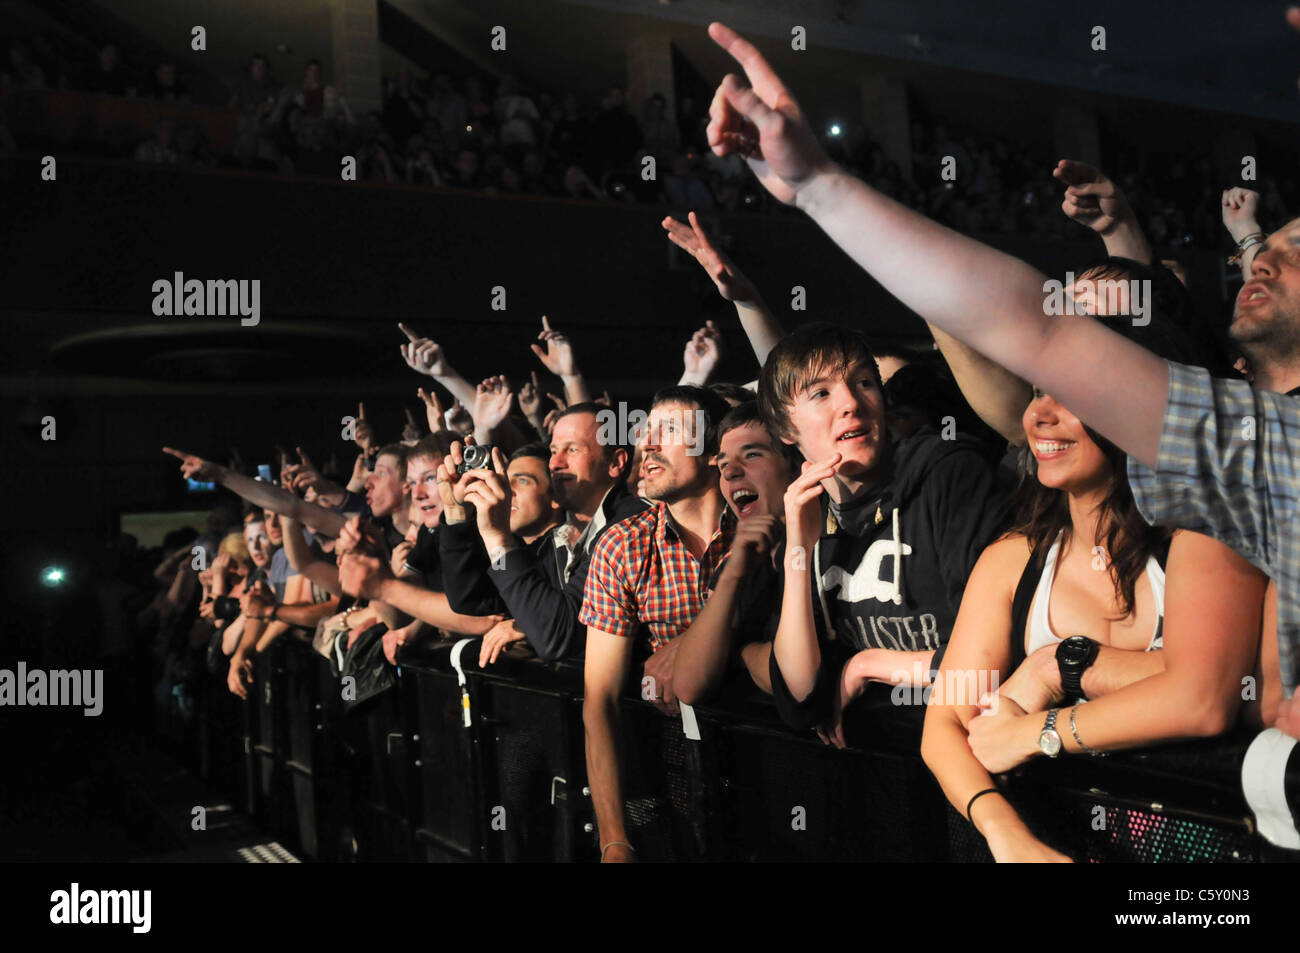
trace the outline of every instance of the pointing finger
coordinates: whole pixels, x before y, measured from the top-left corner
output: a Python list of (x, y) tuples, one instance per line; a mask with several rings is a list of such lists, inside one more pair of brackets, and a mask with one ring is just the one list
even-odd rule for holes
[(767, 105), (777, 107), (783, 97), (789, 99), (789, 94), (781, 80), (756, 47), (728, 27), (719, 22), (709, 24), (708, 31), (712, 39), (732, 56), (742, 67), (751, 84)]
[(404, 324), (399, 322), (398, 325), (399, 329), (406, 335), (409, 341), (414, 342), (420, 340), (419, 336)]

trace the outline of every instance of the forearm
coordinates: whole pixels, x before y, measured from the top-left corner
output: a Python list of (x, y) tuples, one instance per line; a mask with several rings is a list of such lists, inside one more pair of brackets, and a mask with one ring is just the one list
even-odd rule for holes
[[(1240, 682), (1224, 678), (1195, 679), (1168, 672), (1160, 672), (1095, 701), (1076, 706), (1075, 720), (1079, 738), (1090, 748), (1098, 750), (1117, 750), (1182, 739), (1210, 737), (1221, 733), (1233, 725), (1240, 703)], [(1078, 754), (1082, 749), (1069, 725), (1069, 709), (1063, 709), (1057, 721), (1064, 750)], [(1041, 730), (1041, 720), (1033, 727)]]
[(375, 592), (375, 598), (400, 610), (410, 616), (442, 629), (468, 635), (481, 635), (488, 631), (495, 622), (490, 617), (466, 615), (453, 612), (445, 595), (398, 579), (389, 578), (382, 581)]
[(312, 628), (322, 619), (334, 614), (338, 611), (339, 600), (337, 596), (320, 603), (300, 603), (289, 605), (280, 605), (275, 609), (274, 619), (295, 627)]
[(787, 566), (786, 579), (780, 619), (772, 650), (773, 656), (792, 698), (798, 703), (805, 701), (813, 692), (821, 662), (821, 653), (813, 615), (806, 573), (792, 570)]
[(995, 787), (993, 779), (971, 751), (965, 729), (955, 709), (949, 706), (931, 706), (926, 713), (921, 752), (923, 759), (935, 777), (948, 800), (959, 814), (966, 816), (967, 806), (971, 807), (970, 818), (979, 832), (987, 838), (992, 828), (998, 825), (1023, 828), (1024, 824), (1010, 804), (1001, 794), (985, 794), (973, 806), (970, 799), (980, 791)]
[(337, 536), (344, 523), (342, 516), (322, 507), (307, 503), (291, 492), (264, 481), (252, 479), (228, 468), (220, 467), (217, 480), (228, 489), (262, 509), (268, 509), (291, 518), (326, 536)]
[(1130, 215), (1117, 224), (1109, 234), (1102, 236), (1107, 256), (1128, 258), (1149, 266), (1156, 262), (1153, 250), (1136, 219)]
[(584, 378), (580, 371), (562, 378), (566, 401), (569, 406), (579, 403), (589, 402), (591, 398)]
[[(938, 225), (837, 169), (820, 175), (799, 193), (799, 203), (841, 248), (906, 306), (1018, 376), (1042, 388), (1130, 454), (1150, 466), (1156, 459), (1168, 387), (1168, 374), (1163, 360), (1088, 319), (1055, 320), (1047, 315), (1043, 275), (1020, 260)], [(1110, 383), (1123, 381), (1125, 386), (1122, 401)]]
[(588, 694), (584, 702), (585, 745), (588, 781), (601, 844), (605, 845), (613, 841), (628, 841), (625, 823), (620, 768), (619, 732), (620, 728), (619, 702), (617, 696)]
[(721, 576), (713, 593), (693, 622), (677, 639), (678, 646), (674, 672), (673, 689), (680, 701), (694, 705), (704, 700), (726, 673), (734, 626), (736, 600), (740, 582), (739, 576), (726, 570)]
[(292, 627), (286, 623), (273, 621), (266, 625), (262, 633), (256, 642), (254, 650), (256, 654), (261, 654), (268, 648), (273, 641), (281, 636)]
[(1032, 386), (936, 326), (926, 323), (962, 394), (978, 416), (1011, 444), (1018, 446), (1025, 445), (1026, 439), (1022, 418), (1033, 394)]
[(746, 643), (741, 649), (741, 656), (747, 670), (756, 686), (765, 693), (769, 695), (773, 694), (770, 676), (771, 643), (765, 642)]
[(1095, 699), (1118, 690), (1143, 679), (1165, 671), (1165, 660), (1163, 651), (1124, 650), (1102, 645), (1094, 662), (1085, 672), (1081, 680), (1082, 693), (1089, 699)]
[(264, 630), (268, 627), (266, 621), (252, 618), (248, 616), (241, 617), (243, 624), (238, 643), (233, 654), (233, 659), (240, 659), (256, 654), (260, 638)]
[(742, 327), (753, 349), (760, 368), (764, 365), (768, 355), (785, 334), (779, 322), (760, 297), (757, 301), (734, 304)]
[(908, 651), (885, 649), (866, 649), (858, 652), (851, 661), (857, 677), (863, 681), (874, 681), (897, 685), (917, 685), (924, 686), (930, 684), (930, 673), (934, 650)]
[(473, 407), (477, 392), (475, 387), (460, 374), (448, 365), (444, 375), (432, 375), (435, 380), (451, 393), (454, 399), (459, 400), (462, 406), (467, 410)]

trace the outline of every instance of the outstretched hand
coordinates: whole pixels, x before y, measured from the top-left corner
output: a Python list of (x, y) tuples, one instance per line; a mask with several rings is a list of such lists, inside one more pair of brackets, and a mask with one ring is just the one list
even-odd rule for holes
[(429, 338), (420, 336), (403, 324), (399, 323), (399, 327), (408, 339), (408, 343), (400, 346), (401, 355), (408, 366), (419, 373), (434, 377), (448, 376), (449, 370), (445, 355), (438, 344)]
[(701, 226), (694, 211), (688, 214), (689, 225), (669, 216), (665, 217), (661, 223), (671, 241), (676, 245), (692, 255), (714, 282), (720, 295), (729, 302), (740, 304), (756, 304), (759, 300), (757, 289), (729, 258), (712, 243)]
[(703, 383), (707, 381), (720, 359), (720, 334), (713, 321), (709, 320), (704, 327), (696, 331), (686, 345), (683, 358), (685, 375), (693, 382)]
[(569, 378), (577, 375), (577, 369), (571, 343), (563, 334), (551, 328), (547, 316), (542, 315), (542, 329), (537, 338), (547, 344), (545, 349), (535, 344), (530, 345), (533, 352), (550, 372), (562, 378)]
[(183, 478), (208, 482), (218, 480), (222, 468), (218, 465), (194, 455), (168, 447), (163, 447), (163, 452), (173, 456), (181, 461), (180, 473)]
[(746, 87), (733, 73), (725, 76), (713, 99), (706, 135), (709, 146), (720, 157), (736, 152), (745, 158), (758, 179), (773, 196), (785, 204), (794, 204), (799, 192), (820, 174), (835, 168), (821, 147), (796, 102), (781, 80), (754, 46), (725, 25), (715, 22), (707, 28), (711, 38), (740, 64), (750, 84)]

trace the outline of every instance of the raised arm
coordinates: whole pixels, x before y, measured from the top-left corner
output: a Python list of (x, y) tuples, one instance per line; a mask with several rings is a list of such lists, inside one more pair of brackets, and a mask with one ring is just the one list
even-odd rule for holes
[(1147, 265), (1155, 264), (1155, 256), (1123, 191), (1098, 169), (1081, 162), (1062, 159), (1053, 171), (1053, 175), (1067, 186), (1061, 209), (1067, 216), (1097, 232), (1103, 240), (1107, 255), (1132, 259)]
[(336, 596), (344, 595), (339, 585), (337, 567), (325, 561), (316, 559), (302, 535), (300, 524), (291, 517), (282, 515), (280, 520), (284, 542), (284, 548), (291, 567), (320, 588)]
[(429, 338), (421, 337), (405, 325), (399, 323), (399, 327), (409, 341), (400, 348), (404, 360), (413, 370), (431, 377), (442, 385), (464, 406), (473, 406), (475, 387), (451, 366), (440, 346)]
[(181, 475), (185, 477), (217, 482), (261, 509), (269, 509), (282, 515), (287, 515), (317, 532), (327, 536), (336, 536), (345, 521), (342, 516), (322, 507), (303, 501), (293, 493), (267, 482), (250, 478), (231, 469), (165, 446), (162, 451), (182, 460)]
[(720, 335), (712, 320), (708, 320), (703, 328), (698, 329), (688, 341), (685, 347), (683, 359), (683, 373), (677, 384), (706, 387), (721, 356)]
[(1221, 201), (1223, 223), (1238, 250), (1237, 259), (1244, 280), (1251, 281), (1251, 263), (1267, 236), (1260, 227), (1257, 220), (1259, 193), (1245, 188), (1235, 187), (1223, 191)]
[(537, 338), (546, 344), (545, 349), (536, 344), (529, 345), (533, 352), (548, 370), (560, 377), (563, 382), (566, 402), (570, 405), (590, 401), (590, 395), (584, 378), (577, 365), (571, 343), (566, 336), (551, 328), (547, 316), (542, 315), (542, 329)]
[(1022, 421), (1024, 412), (1033, 396), (1032, 386), (933, 324), (926, 323), (962, 394), (978, 416), (1013, 446), (1023, 446), (1027, 439)]
[(743, 65), (753, 87), (744, 87), (733, 74), (724, 79), (712, 103), (708, 137), (715, 154), (743, 153), (761, 183), (779, 200), (803, 208), (835, 242), (906, 306), (1015, 374), (1044, 389), (1135, 458), (1149, 465), (1156, 460), (1168, 388), (1168, 369), (1162, 360), (1094, 321), (1079, 316), (1057, 321), (1045, 313), (1044, 275), (1023, 262), (930, 221), (847, 174), (826, 157), (789, 92), (752, 44), (717, 22), (709, 27), (711, 36)]
[(723, 299), (732, 302), (760, 366), (764, 364), (768, 354), (784, 334), (782, 327), (763, 300), (755, 285), (738, 269), (729, 257), (712, 243), (700, 224), (694, 211), (688, 214), (689, 225), (667, 216), (661, 223), (672, 242), (693, 256), (713, 281)]

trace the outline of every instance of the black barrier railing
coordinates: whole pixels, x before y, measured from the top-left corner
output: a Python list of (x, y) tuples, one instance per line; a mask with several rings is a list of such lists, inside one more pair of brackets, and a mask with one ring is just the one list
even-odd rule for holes
[[(322, 861), (595, 861), (600, 853), (585, 768), (581, 666), (502, 657), (490, 670), (478, 670), (476, 644), (464, 651), (464, 691), (448, 643), (403, 658), (395, 688), (349, 711), (329, 662), (300, 641), (282, 640), (258, 660), (248, 702), (234, 698), (216, 678), (199, 693), (198, 764), (206, 779), (235, 796), (238, 806), (306, 857)], [(782, 726), (770, 705), (743, 701), (695, 709), (699, 739), (687, 739), (680, 720), (665, 718), (647, 703), (628, 698), (624, 706), (624, 785), (627, 828), (642, 860), (747, 860), (988, 861), (984, 840), (947, 802), (917, 753), (921, 712), (869, 704), (857, 724), (860, 735), (877, 740), (870, 748), (835, 750)], [(1081, 861), (1300, 861), (1300, 852), (1277, 849), (1260, 837), (1239, 787), (1249, 731), (1207, 741), (1156, 747), (1100, 759), (1037, 759), (1007, 778), (1008, 795), (1031, 828), (1047, 843)], [(1286, 777), (1293, 813), (1300, 802), (1300, 776)]]

